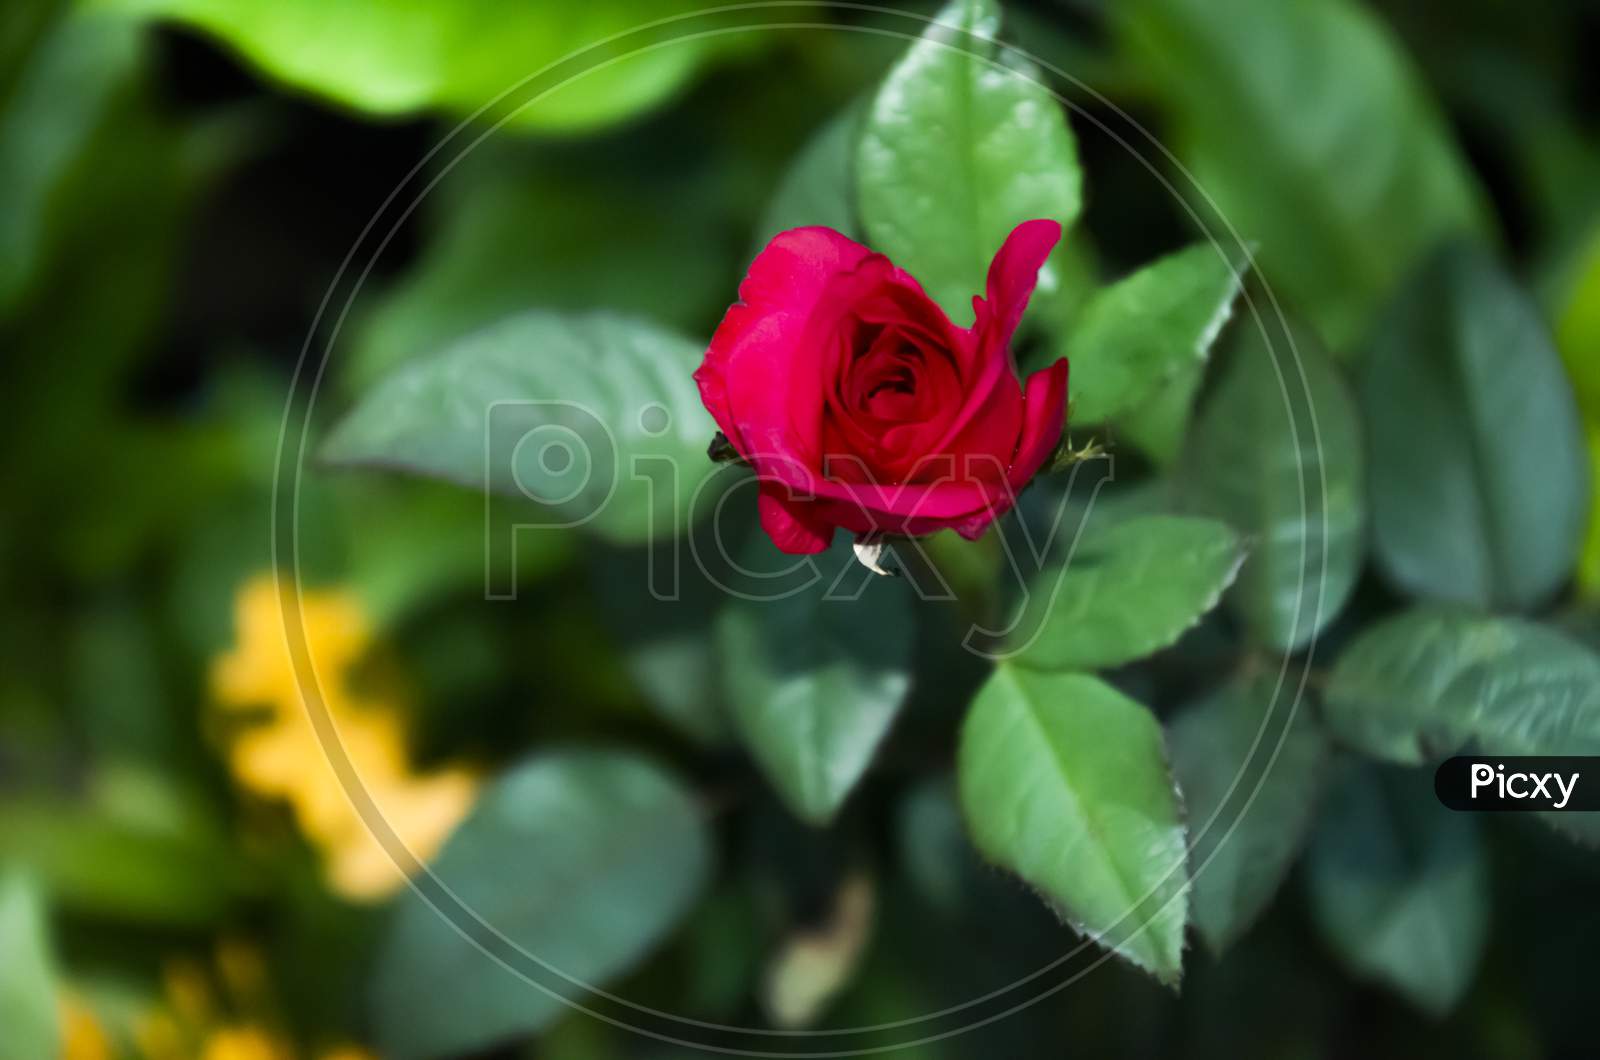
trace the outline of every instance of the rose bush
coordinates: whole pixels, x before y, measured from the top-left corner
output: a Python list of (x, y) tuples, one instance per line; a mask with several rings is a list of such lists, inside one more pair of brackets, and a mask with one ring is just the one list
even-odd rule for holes
[[(0, 336), (9, 404), (0, 569), (0, 1060), (181, 1057), (300, 1060), (896, 1054), (949, 1060), (1091, 1056), (1594, 1056), (1590, 979), (1600, 814), (1527, 798), (1524, 814), (1455, 812), (1434, 789), (1441, 759), (1600, 755), (1600, 545), (1593, 489), (1600, 460), (1600, 208), (1591, 2), (1156, 0), (1066, 4), (941, 0), (944, 5), (698, 5), (685, 0), (594, 0), (576, 20), (549, 4), (494, 4), (494, 34), (467, 35), (491, 5), (449, 0), (329, 7), (325, 0), (100, 0), (10, 4), (0, 127)], [(691, 378), (700, 365), (708, 400), (762, 473), (705, 459), (718, 425)], [(1071, 449), (1049, 456), (1064, 399), (1057, 358), (1071, 360)], [(825, 553), (785, 556), (753, 523), (760, 486), (780, 543)], [(983, 539), (896, 537), (949, 522)]]
[(970, 328), (957, 327), (906, 270), (828, 227), (801, 227), (781, 233), (757, 256), (695, 374), (704, 403), (731, 444), (760, 478), (760, 523), (779, 549), (793, 554), (825, 550), (838, 527), (859, 535), (881, 533), (917, 536), (948, 528), (973, 539), (1013, 505), (1017, 493), (1048, 460), (1062, 437), (1068, 368), (1064, 358), (1020, 381), (1010, 347), (1041, 267), (1062, 233), (1055, 220), (1031, 220), (1016, 226), (992, 260), (984, 296), (974, 296), (975, 321)]

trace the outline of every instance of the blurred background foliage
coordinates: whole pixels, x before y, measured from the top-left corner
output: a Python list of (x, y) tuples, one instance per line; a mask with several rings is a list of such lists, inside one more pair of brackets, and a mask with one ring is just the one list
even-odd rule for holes
[[(1025, 214), (1082, 215), (1036, 303), (1024, 360), (1062, 343), (1092, 429), (1118, 457), (1097, 520), (1139, 527), (1101, 547), (1162, 551), (1202, 515), (1260, 541), (1223, 608), (1151, 660), (1125, 665), (1184, 629), (1183, 587), (1140, 606), (1177, 623), (1142, 649), (1076, 642), (1068, 666), (1093, 667), (1160, 718), (1190, 813), (1226, 805), (1284, 656), (1306, 671), (1316, 712), (1281, 730), (1284, 756), (1235, 845), (1199, 842), (1219, 884), (1196, 883), (1181, 992), (1097, 955), (1016, 880), (981, 865), (965, 836), (953, 778), (957, 725), (988, 669), (954, 647), (970, 620), (1000, 607), (995, 546), (934, 545), (962, 599), (909, 617), (902, 597), (831, 628), (803, 599), (774, 619), (721, 609), (703, 584), (671, 606), (646, 599), (650, 555), (625, 534), (522, 533), (490, 571), (517, 599), (486, 603), (483, 496), (442, 483), (310, 468), (295, 492), (275, 475), (291, 379), (303, 350), (331, 352), (312, 419), (314, 437), (401, 367), (521, 311), (620, 310), (666, 330), (628, 355), (686, 373), (763, 239), (791, 223), (832, 222), (903, 258), (937, 293), (966, 291), (980, 263), (940, 257), (950, 167), (894, 172), (894, 158), (964, 144), (895, 144), (880, 81), (929, 75), (896, 64), (922, 26), (887, 8), (791, 4), (706, 16), (685, 0), (336, 3), (301, 0), (14, 0), (0, 8), (0, 440), (0, 1058), (483, 1056), (687, 1056), (674, 1038), (772, 1050), (899, 1047), (898, 1055), (1557, 1056), (1592, 1051), (1589, 957), (1600, 937), (1595, 853), (1527, 820), (1451, 818), (1431, 800), (1418, 732), (1475, 740), (1443, 684), (1398, 679), (1384, 636), (1428, 637), (1441, 674), (1494, 686), (1499, 662), (1450, 657), (1451, 636), (1479, 635), (1576, 703), (1567, 751), (1600, 746), (1600, 521), (1586, 521), (1600, 433), (1600, 13), (1582, 0), (1013, 1), (999, 35), (1043, 63), (1072, 109), (1071, 135), (1022, 139), (994, 168), (1082, 166), (1009, 202)], [(1283, 410), (1258, 330), (1231, 325), (1212, 372), (1203, 357), (1236, 283), (1184, 249), (1210, 230), (1255, 253), (1246, 296), (1283, 304), (1322, 449), (1308, 450)], [(1113, 406), (1096, 388), (1125, 350), (1162, 352), (1124, 308), (1179, 289), (1211, 308), (1187, 325), (1202, 355)], [(761, 715), (772, 682), (796, 665), (812, 676), (844, 781), (794, 772), (785, 720)], [(601, 997), (468, 931), (539, 985), (659, 1037), (570, 1011), (495, 967), (424, 905), (455, 896)], [(293, 528), (306, 591), (298, 601), (326, 715), (305, 711), (282, 633), (272, 531)], [(1328, 563), (1319, 612), (1284, 592), (1304, 571), (1298, 474), (1307, 465), (1325, 475)], [(338, 783), (359, 774), (395, 836), (452, 884), (415, 895)], [(796, 1030), (890, 1024), (960, 1010), (851, 1038), (754, 1038), (661, 1019)], [(1525, 617), (1473, 620), (1402, 611), (1413, 597)], [(853, 621), (901, 631), (874, 659), (852, 657)], [(602, 332), (569, 335), (574, 349), (612, 356)], [(1236, 564), (1191, 588), (1214, 603)], [(343, 750), (327, 758), (316, 716), (337, 728)], [(1112, 284), (1157, 260), (1159, 282)], [(1000, 14), (970, 3), (973, 28)]]

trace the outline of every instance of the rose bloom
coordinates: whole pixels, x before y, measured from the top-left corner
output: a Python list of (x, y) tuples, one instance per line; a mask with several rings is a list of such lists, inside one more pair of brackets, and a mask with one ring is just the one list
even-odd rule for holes
[(761, 525), (779, 549), (793, 554), (826, 550), (837, 527), (862, 535), (924, 535), (947, 527), (974, 539), (1014, 504), (1017, 494), (1054, 453), (1062, 433), (1069, 364), (1063, 359), (1020, 382), (1009, 346), (1042, 266), (1062, 232), (1056, 221), (1032, 220), (1015, 227), (990, 264), (985, 295), (974, 297), (975, 320), (971, 328), (956, 327), (913, 277), (887, 259), (826, 226), (798, 228), (778, 234), (756, 258), (694, 375), (704, 403), (733, 449), (757, 471)]

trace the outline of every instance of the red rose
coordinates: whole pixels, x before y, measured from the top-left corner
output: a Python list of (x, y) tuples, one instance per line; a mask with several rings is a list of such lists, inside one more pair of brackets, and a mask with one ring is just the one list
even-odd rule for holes
[(1014, 228), (989, 267), (986, 297), (974, 297), (975, 321), (970, 328), (956, 327), (911, 276), (884, 257), (825, 227), (798, 228), (777, 235), (756, 258), (695, 374), (703, 402), (733, 447), (758, 473), (760, 522), (777, 547), (788, 553), (814, 553), (826, 549), (837, 526), (858, 534), (924, 535), (948, 527), (972, 539), (1013, 505), (1017, 493), (1052, 455), (1062, 432), (1068, 367), (1064, 358), (1020, 383), (1009, 347), (1041, 267), (1062, 231), (1055, 221), (1033, 220)]

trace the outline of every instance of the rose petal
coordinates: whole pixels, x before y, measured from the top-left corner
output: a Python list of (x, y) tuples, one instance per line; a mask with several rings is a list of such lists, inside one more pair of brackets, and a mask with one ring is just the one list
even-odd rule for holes
[(1017, 489), (1031, 480), (1058, 447), (1064, 426), (1069, 367), (1067, 359), (1059, 359), (1053, 365), (1030, 374), (1025, 385), (1022, 435), (1010, 469), (1011, 481)]
[(968, 475), (961, 463), (950, 458), (930, 458), (929, 465), (943, 465), (927, 476), (917, 471), (919, 481), (898, 485), (887, 485), (829, 480), (819, 481), (815, 487), (817, 504), (827, 512), (827, 517), (856, 533), (875, 531), (917, 535), (998, 507), (1002, 510), (1009, 507), (1010, 482)]
[(799, 451), (788, 409), (790, 394), (816, 390), (815, 382), (794, 385), (811, 359), (797, 356), (810, 316), (828, 283), (841, 272), (852, 269), (872, 252), (828, 227), (807, 227), (788, 230), (774, 237), (753, 262), (740, 288), (740, 301), (729, 308), (711, 341), (704, 361), (694, 374), (705, 405), (737, 451), (749, 459), (762, 452), (790, 454)]
[(990, 454), (1009, 466), (1019, 443), (1023, 394), (1008, 347), (1037, 282), (1037, 274), (1061, 236), (1061, 226), (1053, 220), (1039, 219), (1023, 222), (1013, 229), (992, 260), (987, 279), (987, 300), (975, 297), (974, 345), (979, 350), (980, 369), (960, 412), (936, 447), (937, 451)]
[(935, 444), (933, 451), (978, 454), (994, 458), (1002, 469), (1009, 466), (1018, 443), (1023, 402), (1023, 389), (1005, 356), (994, 356), (999, 367), (986, 374), (982, 384), (986, 390), (968, 396), (960, 414), (951, 424), (946, 435)]
[(823, 518), (823, 512), (815, 502), (788, 498), (788, 487), (783, 485), (762, 483), (758, 495), (758, 513), (762, 528), (780, 551), (791, 554), (815, 554), (826, 550), (831, 543), (835, 526)]
[(1008, 236), (992, 261), (987, 276), (987, 300), (975, 299), (974, 307), (980, 321), (986, 312), (989, 316), (988, 327), (994, 329), (989, 337), (1008, 344), (1020, 321), (1037, 282), (1037, 275), (1061, 236), (1062, 230), (1058, 221), (1036, 218), (1017, 225)]

